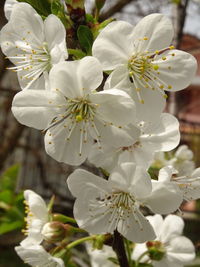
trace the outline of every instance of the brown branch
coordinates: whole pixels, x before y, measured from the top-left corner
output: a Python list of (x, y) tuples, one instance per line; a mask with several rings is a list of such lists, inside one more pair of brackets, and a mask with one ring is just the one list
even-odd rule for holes
[(110, 9), (101, 14), (100, 13), (99, 21), (102, 21), (110, 17), (121, 10), (124, 7), (128, 4), (137, 0), (118, 0)]
[(113, 246), (112, 246), (114, 251), (115, 251), (116, 254), (119, 262), (120, 267), (129, 267), (129, 265), (125, 249), (124, 245), (123, 238), (120, 233), (116, 230), (115, 229), (114, 234), (113, 238), (114, 238), (113, 242)]

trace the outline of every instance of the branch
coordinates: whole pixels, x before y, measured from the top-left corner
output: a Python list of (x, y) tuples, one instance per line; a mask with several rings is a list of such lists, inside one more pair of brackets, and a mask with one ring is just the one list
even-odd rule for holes
[(101, 14), (100, 13), (99, 21), (102, 21), (110, 17), (121, 10), (124, 7), (128, 4), (137, 0), (117, 0), (119, 1), (108, 10)]
[(129, 267), (129, 265), (125, 249), (124, 245), (123, 238), (120, 233), (116, 230), (114, 232), (114, 236), (113, 245), (112, 247), (116, 254), (120, 265), (120, 267)]

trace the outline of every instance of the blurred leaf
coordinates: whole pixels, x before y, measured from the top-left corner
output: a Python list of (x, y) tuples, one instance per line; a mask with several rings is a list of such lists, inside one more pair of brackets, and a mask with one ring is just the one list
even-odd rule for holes
[(8, 169), (1, 175), (0, 180), (0, 191), (7, 190), (9, 190), (14, 191), (15, 190), (16, 182), (19, 171), (20, 166), (18, 165), (14, 165)]
[(92, 32), (88, 26), (80, 25), (77, 31), (77, 36), (80, 44), (82, 48), (87, 54), (87, 55), (91, 55), (91, 51), (93, 42), (93, 36)]
[(19, 220), (17, 221), (15, 221), (3, 223), (0, 224), (0, 234), (4, 234), (14, 230), (21, 229), (23, 226), (23, 222)]
[(70, 55), (74, 56), (75, 59), (80, 59), (86, 56), (86, 53), (81, 50), (77, 49), (68, 49), (69, 56)]
[(102, 9), (106, 1), (107, 0), (95, 0), (95, 3), (96, 7), (98, 10), (99, 11)]
[(8, 190), (7, 190), (0, 192), (0, 203), (1, 201), (6, 203), (8, 204), (12, 204), (14, 200), (14, 196), (12, 191)]
[(172, 0), (170, 1), (174, 4), (178, 4), (177, 5), (181, 4), (181, 0)]
[(45, 16), (46, 18), (50, 13), (51, 15), (51, 4), (46, 0), (16, 0), (20, 2), (25, 2), (31, 5), (41, 16)]
[(114, 18), (110, 18), (106, 20), (99, 24), (94, 24), (93, 28), (92, 26), (92, 30), (93, 34), (95, 40), (96, 38), (102, 29), (103, 29), (110, 23), (115, 20)]

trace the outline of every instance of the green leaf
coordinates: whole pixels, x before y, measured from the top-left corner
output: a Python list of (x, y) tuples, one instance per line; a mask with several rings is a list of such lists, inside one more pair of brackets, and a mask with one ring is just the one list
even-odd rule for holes
[(0, 178), (0, 191), (7, 190), (9, 190), (14, 191), (16, 186), (16, 182), (19, 171), (20, 166), (18, 165), (14, 165), (8, 169), (4, 172)]
[(41, 16), (45, 16), (46, 18), (50, 13), (51, 15), (51, 5), (49, 1), (47, 0), (17, 0), (20, 2), (25, 2), (31, 5)]
[(61, 0), (53, 0), (51, 4), (51, 10), (52, 14), (56, 15), (62, 22), (66, 28), (67, 24), (67, 19), (64, 6), (60, 1)]
[(79, 49), (68, 49), (69, 56), (70, 55), (71, 55), (76, 59), (80, 59), (86, 56), (86, 53)]
[(23, 222), (20, 220), (16, 220), (14, 221), (5, 223), (1, 223), (0, 226), (0, 234), (4, 234), (14, 230), (21, 229), (23, 226)]
[(88, 26), (80, 25), (77, 31), (77, 36), (82, 49), (88, 54), (86, 55), (91, 55), (91, 51), (93, 42), (93, 36), (92, 32)]
[(0, 202), (5, 202), (7, 204), (12, 204), (14, 200), (14, 197), (13, 192), (9, 190), (5, 190), (5, 191), (0, 192)]

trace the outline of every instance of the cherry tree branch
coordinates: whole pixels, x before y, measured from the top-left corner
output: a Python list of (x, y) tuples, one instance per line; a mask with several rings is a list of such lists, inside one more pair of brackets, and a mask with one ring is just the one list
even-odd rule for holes
[(120, 233), (116, 230), (114, 232), (114, 238), (112, 247), (116, 254), (120, 265), (122, 267), (129, 267), (129, 265), (125, 249), (124, 245), (123, 238)]

